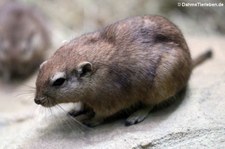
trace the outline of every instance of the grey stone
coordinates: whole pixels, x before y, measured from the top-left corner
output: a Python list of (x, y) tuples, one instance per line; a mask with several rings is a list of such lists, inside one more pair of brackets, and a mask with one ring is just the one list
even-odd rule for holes
[[(209, 47), (213, 47), (213, 58), (199, 66), (193, 71), (184, 99), (181, 100), (164, 109), (151, 113), (146, 120), (139, 124), (127, 127), (124, 126), (124, 119), (116, 120), (102, 125), (98, 127), (89, 129), (82, 127), (71, 118), (66, 115), (66, 111), (71, 108), (63, 106), (64, 111), (60, 107), (54, 108), (50, 111), (45, 109), (36, 110), (38, 106), (34, 106), (32, 97), (22, 102), (13, 100), (8, 102), (19, 105), (13, 114), (6, 110), (4, 112), (11, 116), (11, 123), (6, 125), (0, 125), (0, 148), (7, 148), (38, 149), (42, 148), (49, 149), (69, 149), (73, 148), (86, 149), (122, 149), (131, 148), (135, 149), (156, 148), (225, 148), (225, 100), (224, 96), (225, 92), (225, 43), (224, 37), (214, 37), (187, 37), (188, 44), (191, 50), (192, 56), (195, 57)], [(16, 115), (28, 112), (27, 116), (24, 117), (23, 121), (17, 121)], [(33, 82), (35, 77), (29, 81)], [(2, 118), (0, 114), (0, 123)], [(23, 112), (24, 107), (27, 108)]]

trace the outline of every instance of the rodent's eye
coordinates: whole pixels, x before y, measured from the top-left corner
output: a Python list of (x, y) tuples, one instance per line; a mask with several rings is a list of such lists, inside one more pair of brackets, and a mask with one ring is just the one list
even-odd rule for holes
[(64, 78), (60, 78), (56, 79), (53, 83), (52, 86), (59, 86), (63, 85), (66, 79)]
[(63, 85), (66, 80), (66, 76), (65, 72), (56, 72), (50, 79), (51, 86), (59, 87), (59, 86)]

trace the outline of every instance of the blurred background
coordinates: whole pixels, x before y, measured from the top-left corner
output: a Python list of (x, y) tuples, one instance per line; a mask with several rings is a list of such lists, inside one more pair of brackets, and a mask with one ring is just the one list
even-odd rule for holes
[[(175, 0), (171, 1), (161, 0), (125, 0), (121, 1), (117, 0), (114, 1), (110, 0), (63, 0), (65, 1), (57, 0), (21, 0), (25, 3), (35, 5), (41, 9), (46, 15), (49, 21), (53, 28), (52, 32), (54, 36), (53, 40), (63, 40), (72, 38), (86, 32), (93, 31), (97, 29), (119, 20), (125, 18), (138, 15), (155, 14), (165, 16), (173, 22), (182, 30), (185, 35), (187, 34), (196, 36), (203, 35), (209, 35), (216, 34), (225, 35), (225, 21), (222, 17), (225, 15), (225, 11), (224, 7), (178, 7), (178, 2), (197, 2), (194, 0)], [(199, 0), (198, 2), (224, 3), (224, 0)]]
[[(58, 49), (64, 40), (69, 40), (82, 34), (96, 30), (121, 19), (139, 15), (154, 14), (161, 15), (169, 19), (179, 27), (187, 40), (190, 47), (196, 47), (192, 49), (199, 49), (204, 50), (204, 44), (212, 41), (212, 44), (217, 45), (211, 39), (219, 41), (224, 41), (225, 29), (225, 21), (224, 17), (225, 13), (225, 6), (219, 7), (184, 7), (178, 6), (178, 3), (183, 2), (197, 2), (194, 0), (170, 0), (109, 0), (18, 0), (17, 3), (29, 7), (37, 9), (41, 14), (43, 23), (45, 24), (48, 31), (46, 31), (52, 44), (45, 48), (46, 52), (44, 52), (43, 61)], [(1, 81), (0, 82), (0, 140), (6, 138), (10, 139), (19, 127), (23, 127), (22, 123), (28, 119), (32, 119), (33, 114), (37, 107), (33, 101), (33, 97), (35, 90), (35, 81), (37, 73), (37, 67), (33, 73), (28, 76), (23, 80), (16, 83)], [(221, 3), (225, 4), (225, 0), (198, 0), (198, 2), (202, 2)], [(11, 1), (7, 0), (0, 0), (0, 6), (5, 5), (3, 4)], [(199, 52), (193, 52), (194, 54)]]

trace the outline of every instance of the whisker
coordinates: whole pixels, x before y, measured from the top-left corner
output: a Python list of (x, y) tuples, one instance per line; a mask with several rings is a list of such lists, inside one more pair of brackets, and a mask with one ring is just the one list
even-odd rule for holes
[[(73, 124), (72, 124), (66, 119), (60, 119), (61, 123), (62, 121), (64, 125), (64, 123), (68, 124), (66, 125), (69, 126), (70, 129), (73, 129)], [(55, 107), (58, 109), (59, 109), (57, 106)]]
[[(88, 127), (83, 124), (70, 115), (69, 116), (74, 122), (80, 126), (82, 127), (78, 129), (80, 129), (80, 130), (84, 131), (88, 129), (92, 129)], [(59, 105), (57, 105), (63, 112), (67, 114), (67, 112)]]
[(24, 84), (26, 85), (22, 85), (22, 86), (27, 87), (31, 89), (36, 89), (36, 87), (28, 85)]
[[(78, 124), (77, 119), (75, 123), (72, 123), (72, 122), (65, 118), (64, 119), (60, 118), (60, 121), (67, 124), (67, 126), (71, 129), (73, 129), (74, 124), (82, 125), (84, 124)], [(59, 108), (62, 112), (63, 110), (63, 113), (67, 113), (61, 106), (53, 103), (53, 100), (52, 103), (49, 99), (49, 105), (54, 106), (52, 105), (57, 105), (55, 106), (58, 110)], [(79, 131), (83, 133), (83, 130), (79, 127), (75, 127), (79, 129)], [(59, 119), (56, 117), (55, 117), (55, 118)], [(73, 119), (72, 119), (73, 121), (75, 120)]]
[[(22, 89), (21, 91), (31, 91), (34, 92), (35, 91), (35, 89)], [(20, 90), (19, 91), (20, 91)]]
[(33, 95), (33, 93), (19, 93), (15, 94), (15, 96), (28, 95)]
[(16, 97), (23, 96), (31, 95), (34, 96), (35, 92), (35, 90), (25, 89), (21, 89), (23, 90), (16, 90), (18, 91), (14, 93), (15, 98)]
[[(51, 114), (56, 120), (62, 122), (60, 123), (65, 123), (61, 120), (63, 119), (58, 118), (55, 114), (54, 115), (51, 107), (48, 108)], [(62, 127), (63, 129), (65, 128), (63, 127)], [(69, 127), (71, 128), (70, 125)]]

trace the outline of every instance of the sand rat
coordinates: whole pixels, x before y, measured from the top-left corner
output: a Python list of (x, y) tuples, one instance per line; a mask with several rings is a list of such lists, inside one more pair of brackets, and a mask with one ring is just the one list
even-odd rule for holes
[(80, 111), (73, 111), (72, 115), (77, 116), (86, 112), (86, 114), (91, 113), (87, 119), (83, 120), (83, 123), (89, 126), (95, 126), (101, 123), (107, 118), (123, 110), (141, 103), (143, 106), (128, 117), (125, 124), (130, 125), (138, 123), (144, 120), (153, 107), (161, 103), (166, 102), (169, 98), (174, 96), (181, 90), (186, 87), (194, 66), (202, 62), (211, 56), (211, 50), (205, 53), (196, 60), (192, 60), (187, 44), (180, 30), (172, 23), (165, 18), (160, 16), (150, 16), (139, 16), (121, 20), (95, 32), (85, 34), (68, 42), (61, 47), (45, 62), (40, 67), (38, 76), (36, 82), (36, 88), (35, 103), (46, 107), (50, 107), (62, 103), (74, 103), (79, 102), (83, 105)]

